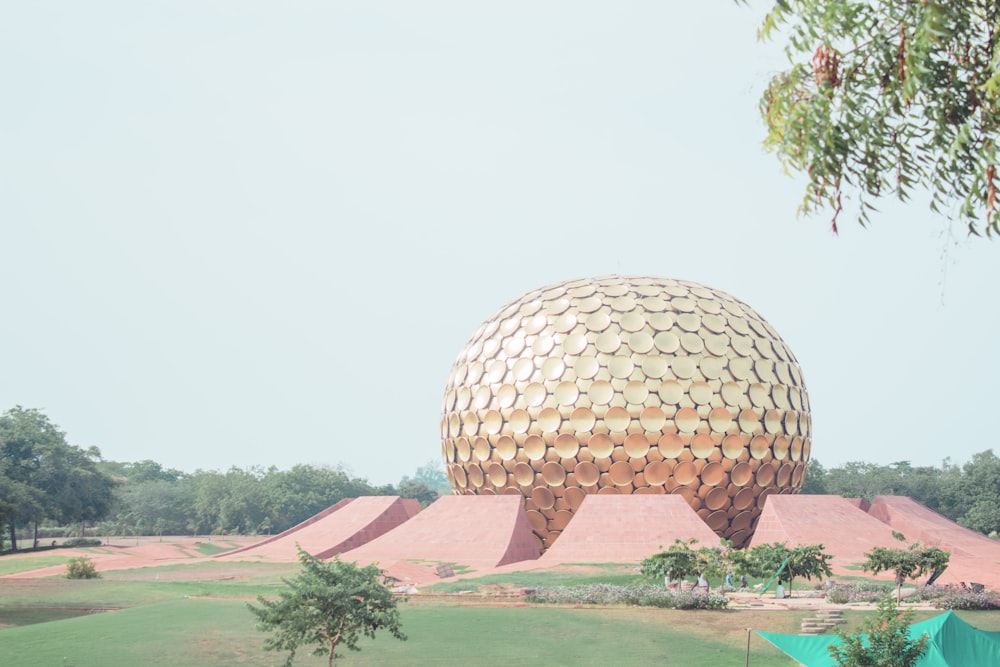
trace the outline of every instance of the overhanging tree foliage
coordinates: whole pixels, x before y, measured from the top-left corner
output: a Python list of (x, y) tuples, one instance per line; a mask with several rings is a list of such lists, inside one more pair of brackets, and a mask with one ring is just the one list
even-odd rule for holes
[(995, 0), (776, 0), (759, 31), (764, 40), (787, 28), (786, 52), (792, 67), (773, 77), (759, 104), (768, 132), (764, 143), (789, 169), (807, 175), (808, 183), (800, 212), (830, 209), (834, 232), (840, 212), (850, 196), (857, 198), (859, 222), (867, 225), (874, 201), (887, 196), (907, 200), (916, 188), (929, 190), (932, 209), (965, 222), (971, 234), (1000, 232), (997, 205), (997, 142), (1000, 125), (1000, 7)]
[(247, 605), (258, 621), (258, 630), (274, 633), (265, 642), (265, 650), (290, 651), (285, 664), (291, 665), (298, 649), (303, 646), (317, 645), (312, 655), (327, 655), (328, 665), (333, 664), (338, 646), (343, 645), (352, 650), (359, 651), (358, 640), (362, 635), (374, 638), (376, 631), (386, 629), (397, 639), (405, 640), (406, 636), (401, 632), (396, 599), (386, 585), (382, 574), (375, 565), (360, 567), (353, 563), (341, 562), (337, 556), (331, 561), (321, 561), (298, 547), (298, 556), (303, 568), (293, 580), (283, 580), (287, 587), (275, 601), (258, 596), (259, 606)]

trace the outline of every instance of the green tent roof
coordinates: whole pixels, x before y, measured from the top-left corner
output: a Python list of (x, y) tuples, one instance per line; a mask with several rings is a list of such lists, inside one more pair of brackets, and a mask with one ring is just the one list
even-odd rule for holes
[[(909, 627), (909, 636), (916, 639), (925, 633), (929, 635), (928, 649), (918, 661), (915, 667), (956, 667), (1000, 665), (1000, 632), (983, 631), (968, 624), (952, 612), (949, 611), (936, 617), (913, 624)], [(828, 635), (801, 635), (773, 633), (758, 631), (759, 635), (788, 655), (807, 667), (836, 667), (836, 663), (827, 650), (829, 645), (841, 643), (840, 637)]]

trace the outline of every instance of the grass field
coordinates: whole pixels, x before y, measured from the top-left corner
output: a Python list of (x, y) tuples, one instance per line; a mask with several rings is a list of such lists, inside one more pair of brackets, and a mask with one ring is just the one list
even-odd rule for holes
[[(274, 594), (283, 576), (294, 576), (297, 564), (211, 562), (108, 572), (99, 580), (70, 581), (59, 577), (40, 579), (9, 579), (0, 581), (0, 628), (0, 640), (4, 665), (70, 667), (245, 665), (280, 665), (285, 655), (262, 651), (263, 635), (257, 632), (246, 604), (259, 594)], [(795, 633), (805, 613), (767, 610), (681, 611), (653, 609), (533, 606), (466, 600), (421, 600), (417, 595), (402, 606), (402, 629), (410, 638), (404, 643), (385, 635), (364, 643), (362, 653), (348, 652), (339, 665), (615, 665), (744, 666), (748, 628)], [(568, 585), (598, 581), (620, 583), (635, 576), (627, 566), (601, 565), (564, 572), (512, 574), (453, 582), (465, 589), (498, 586)], [(751, 635), (750, 665), (790, 667), (796, 664), (756, 635)], [(962, 615), (984, 629), (1000, 629), (1000, 613), (979, 612)], [(300, 653), (296, 665), (324, 665), (326, 660)], [(849, 622), (856, 624), (863, 614), (848, 611)], [(917, 619), (934, 615), (924, 611)]]

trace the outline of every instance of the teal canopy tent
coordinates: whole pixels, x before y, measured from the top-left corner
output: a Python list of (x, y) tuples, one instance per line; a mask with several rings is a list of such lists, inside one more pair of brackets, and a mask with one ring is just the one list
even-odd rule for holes
[[(936, 617), (909, 625), (910, 638), (918, 638), (925, 633), (929, 635), (928, 649), (916, 663), (916, 667), (956, 667), (1000, 665), (1000, 632), (983, 631), (968, 624), (952, 612), (949, 611)], [(774, 633), (758, 631), (757, 634), (806, 667), (836, 667), (836, 662), (829, 654), (828, 645), (840, 643), (840, 637), (829, 635), (812, 636)]]

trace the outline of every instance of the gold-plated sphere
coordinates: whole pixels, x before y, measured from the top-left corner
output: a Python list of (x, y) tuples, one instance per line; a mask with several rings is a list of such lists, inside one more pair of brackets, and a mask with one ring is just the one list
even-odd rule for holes
[(679, 493), (717, 534), (741, 546), (750, 539), (767, 494), (798, 492), (804, 478), (811, 448), (811, 421), (805, 384), (794, 356), (770, 325), (748, 306), (729, 295), (692, 282), (652, 277), (613, 276), (569, 281), (537, 289), (505, 305), (481, 325), (458, 356), (446, 384), (441, 425), (443, 455), (449, 480), (457, 494), (523, 494), (529, 520), (543, 550), (553, 543), (588, 493)]

